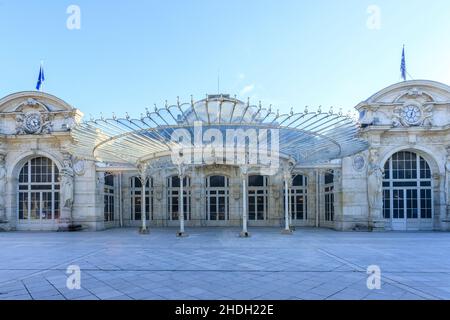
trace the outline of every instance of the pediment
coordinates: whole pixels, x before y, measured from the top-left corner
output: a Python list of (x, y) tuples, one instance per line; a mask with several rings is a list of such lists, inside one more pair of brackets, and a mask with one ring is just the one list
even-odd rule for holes
[(69, 112), (74, 110), (74, 108), (64, 101), (52, 95), (46, 93), (38, 92), (21, 92), (9, 95), (0, 100), (0, 113), (21, 113), (29, 111), (40, 112)]
[(381, 105), (401, 103), (413, 100), (423, 104), (449, 102), (450, 100), (450, 87), (444, 84), (437, 82), (425, 80), (415, 80), (411, 81), (407, 81), (395, 84), (388, 87), (371, 96), (371, 97), (362, 103), (366, 105)]

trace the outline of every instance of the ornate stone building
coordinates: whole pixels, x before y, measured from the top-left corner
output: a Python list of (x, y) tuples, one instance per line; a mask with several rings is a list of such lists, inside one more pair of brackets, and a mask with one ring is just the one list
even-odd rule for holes
[[(448, 209), (450, 174), (450, 86), (430, 81), (407, 81), (387, 87), (355, 107), (360, 115), (356, 133), (358, 140), (346, 139), (354, 132), (340, 127), (343, 117), (329, 113), (292, 112), (284, 117), (269, 109), (263, 114), (261, 105), (254, 108), (228, 96), (210, 96), (184, 111), (178, 102), (181, 113), (174, 117), (176, 126), (186, 125), (194, 115), (201, 120), (197, 113), (204, 106), (209, 125), (225, 124), (223, 118), (229, 118), (229, 125), (267, 125), (267, 117), (274, 116), (269, 128), (280, 128), (282, 145), (278, 170), (268, 173), (255, 166), (230, 165), (217, 159), (217, 154), (211, 162), (188, 166), (177, 165), (163, 147), (161, 124), (144, 129), (147, 135), (139, 135), (142, 130), (134, 128), (124, 135), (114, 126), (126, 123), (114, 118), (109, 121), (98, 121), (93, 134), (87, 132), (92, 126), (83, 126), (81, 112), (54, 96), (39, 92), (23, 92), (10, 95), (0, 100), (0, 230), (65, 230), (78, 227), (89, 230), (125, 227), (178, 227), (184, 233), (184, 227), (223, 226), (249, 227), (266, 226), (279, 227), (287, 231), (293, 227), (318, 227), (339, 230), (450, 230)], [(160, 109), (143, 117), (141, 123), (161, 120), (174, 114), (166, 107), (167, 116)], [(85, 134), (86, 146), (93, 144), (89, 152), (81, 152), (79, 144)], [(130, 157), (143, 150), (138, 161), (121, 161), (128, 152)], [(293, 125), (305, 117), (311, 117), (303, 127)], [(240, 108), (240, 121), (234, 120), (233, 113)], [(111, 130), (118, 130), (117, 136), (107, 136)], [(321, 131), (314, 131), (317, 122), (321, 122)], [(112, 150), (120, 137), (120, 149)], [(128, 116), (124, 121), (137, 126)], [(333, 131), (328, 131), (328, 122)]]

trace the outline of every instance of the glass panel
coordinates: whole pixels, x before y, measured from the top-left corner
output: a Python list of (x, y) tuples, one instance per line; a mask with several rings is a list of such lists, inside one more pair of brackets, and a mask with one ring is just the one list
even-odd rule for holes
[(390, 208), (391, 210), (390, 201), (390, 190), (383, 190), (383, 215), (385, 219), (389, 219), (390, 217)]
[(334, 174), (332, 173), (326, 173), (325, 176), (325, 184), (332, 184), (334, 181)]
[(263, 176), (257, 176), (253, 175), (248, 177), (248, 186), (251, 187), (261, 187), (265, 186), (265, 177)]
[(210, 177), (209, 178), (209, 186), (212, 187), (225, 187), (226, 185), (225, 179), (226, 180), (224, 176), (212, 176)]
[(30, 193), (31, 197), (31, 202), (30, 215), (30, 219), (35, 220), (39, 220), (40, 218), (40, 206), (41, 208), (40, 201), (40, 193), (36, 192), (32, 192)]
[(19, 219), (28, 219), (28, 193), (19, 192)]
[(295, 187), (296, 186), (303, 186), (304, 176), (300, 175), (296, 175), (293, 179), (292, 185)]

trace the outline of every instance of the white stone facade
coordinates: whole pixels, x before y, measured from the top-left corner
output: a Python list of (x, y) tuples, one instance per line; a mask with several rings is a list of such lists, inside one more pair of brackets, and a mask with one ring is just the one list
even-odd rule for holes
[[(291, 173), (303, 177), (289, 180), (291, 226), (325, 227), (340, 230), (450, 230), (448, 207), (449, 202), (450, 164), (450, 87), (432, 81), (407, 81), (388, 87), (356, 106), (361, 115), (361, 135), (369, 144), (369, 149), (356, 155), (309, 167), (296, 166)], [(66, 230), (69, 225), (78, 225), (87, 230), (132, 226), (140, 228), (140, 182), (131, 181), (140, 174), (130, 166), (99, 163), (79, 158), (70, 152), (73, 141), (70, 129), (82, 119), (82, 113), (56, 97), (41, 92), (23, 92), (10, 95), (0, 100), (0, 230)], [(242, 174), (239, 167), (222, 165), (192, 167), (186, 172), (189, 182), (185, 185), (186, 227), (219, 226), (242, 226), (243, 198)], [(248, 188), (248, 228), (260, 226), (285, 227), (284, 187), (285, 178), (281, 170), (278, 174), (261, 179), (250, 178)], [(150, 172), (147, 202), (148, 226), (178, 226), (177, 186), (170, 188), (171, 177), (177, 177), (178, 173), (169, 156), (158, 160), (158, 168)], [(208, 177), (225, 177), (213, 181), (226, 181), (224, 186), (208, 188)], [(250, 177), (259, 172), (249, 172)]]

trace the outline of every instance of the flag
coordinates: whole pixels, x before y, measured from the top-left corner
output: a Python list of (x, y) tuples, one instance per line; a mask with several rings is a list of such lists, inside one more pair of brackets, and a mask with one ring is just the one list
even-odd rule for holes
[(400, 72), (401, 70), (401, 76), (404, 81), (406, 81), (406, 77), (407, 73), (406, 68), (405, 49), (404, 45), (403, 47), (402, 56)]
[(43, 64), (41, 63), (40, 67), (39, 74), (36, 87), (36, 90), (40, 91), (43, 83), (45, 80), (45, 78)]

